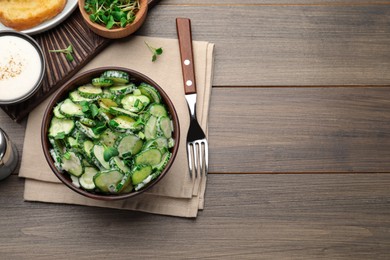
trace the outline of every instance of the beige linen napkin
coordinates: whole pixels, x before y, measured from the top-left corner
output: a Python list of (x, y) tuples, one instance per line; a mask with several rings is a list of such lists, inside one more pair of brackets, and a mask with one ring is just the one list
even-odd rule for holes
[[(44, 102), (30, 113), (27, 124), (22, 158), (19, 176), (26, 178), (24, 199), (28, 201), (37, 201), (74, 204), (136, 210), (153, 213), (185, 217), (196, 217), (198, 209), (203, 209), (206, 178), (189, 179), (185, 145), (189, 121), (188, 109), (185, 101), (178, 42), (176, 39), (169, 39), (135, 36), (128, 39), (114, 42), (82, 69), (83, 71), (102, 66), (121, 66), (136, 70), (147, 75), (163, 88), (170, 97), (176, 108), (179, 117), (180, 127), (180, 143), (178, 153), (175, 162), (165, 177), (158, 184), (143, 194), (131, 199), (112, 202), (104, 202), (86, 198), (72, 191), (59, 181), (50, 169), (44, 157), (41, 146), (40, 130), (43, 114), (49, 99)], [(198, 98), (197, 106), (198, 118), (203, 129), (207, 129), (207, 121), (211, 91), (211, 86), (213, 66), (213, 54), (214, 44), (206, 42), (193, 41)], [(151, 54), (144, 42), (156, 47), (162, 47), (164, 52), (155, 63), (151, 61)]]

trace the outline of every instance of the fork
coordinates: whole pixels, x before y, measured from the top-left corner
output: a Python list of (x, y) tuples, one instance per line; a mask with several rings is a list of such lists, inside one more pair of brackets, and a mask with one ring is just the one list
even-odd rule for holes
[(208, 171), (208, 143), (204, 132), (197, 121), (196, 110), (196, 105), (197, 97), (194, 64), (192, 42), (191, 23), (189, 18), (177, 18), (176, 22), (180, 53), (184, 87), (185, 93), (185, 97), (190, 113), (190, 124), (187, 136), (187, 148), (186, 146), (190, 178), (191, 177), (195, 176), (195, 178), (200, 177), (203, 173), (206, 175)]

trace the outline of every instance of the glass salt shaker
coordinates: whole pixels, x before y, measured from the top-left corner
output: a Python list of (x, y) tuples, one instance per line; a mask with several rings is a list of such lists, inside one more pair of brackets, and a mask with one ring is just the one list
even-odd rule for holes
[(15, 146), (10, 140), (5, 132), (0, 128), (0, 180), (2, 180), (9, 176), (15, 169), (17, 165), (18, 161), (18, 154), (17, 150)]

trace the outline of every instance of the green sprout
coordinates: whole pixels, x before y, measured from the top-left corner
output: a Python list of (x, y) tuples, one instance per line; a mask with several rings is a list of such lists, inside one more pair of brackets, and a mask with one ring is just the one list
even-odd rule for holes
[(163, 49), (161, 47), (159, 48), (155, 48), (151, 46), (145, 41), (144, 44), (145, 42), (145, 44), (151, 52), (152, 54), (152, 62), (156, 61), (157, 60), (157, 56), (162, 54), (163, 53)]
[(108, 29), (116, 28), (121, 27), (126, 27), (126, 25), (133, 23), (140, 6), (139, 0), (104, 0), (106, 1), (98, 0), (86, 0), (84, 8), (89, 15), (90, 21), (103, 25)]
[(71, 44), (65, 49), (53, 50), (49, 50), (49, 52), (56, 53), (64, 53), (66, 58), (69, 62), (72, 62), (74, 59), (73, 54), (72, 56), (73, 52), (73, 48)]

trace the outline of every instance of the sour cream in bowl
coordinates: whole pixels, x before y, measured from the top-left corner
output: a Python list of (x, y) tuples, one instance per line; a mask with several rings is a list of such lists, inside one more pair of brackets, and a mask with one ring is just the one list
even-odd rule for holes
[(24, 101), (33, 95), (41, 85), (44, 76), (46, 64), (42, 50), (35, 40), (26, 34), (13, 31), (0, 31), (0, 104), (14, 104)]

